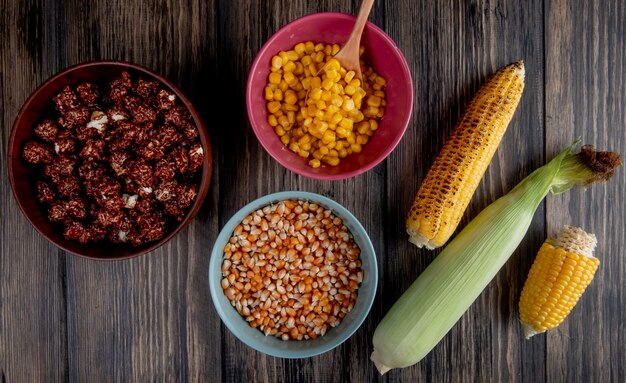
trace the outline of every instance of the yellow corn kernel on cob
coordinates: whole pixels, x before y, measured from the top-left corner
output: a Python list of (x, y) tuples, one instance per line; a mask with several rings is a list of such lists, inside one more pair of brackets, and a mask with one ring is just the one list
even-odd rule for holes
[(468, 204), (487, 168), (516, 109), (523, 91), (525, 74), (524, 63), (520, 60), (499, 70), (487, 80), (469, 104), (431, 167), (416, 196), (408, 215), (406, 226), (410, 241), (419, 247), (425, 246), (430, 249), (442, 246), (451, 237), (459, 223)]
[(565, 226), (561, 231), (556, 239), (549, 239), (544, 242), (530, 270), (521, 294), (519, 305), (520, 319), (524, 329), (526, 339), (550, 329), (557, 327), (565, 318), (576, 304), (580, 297), (592, 280), (599, 265), (599, 260), (593, 256), (593, 251), (596, 245), (596, 237), (578, 228)]

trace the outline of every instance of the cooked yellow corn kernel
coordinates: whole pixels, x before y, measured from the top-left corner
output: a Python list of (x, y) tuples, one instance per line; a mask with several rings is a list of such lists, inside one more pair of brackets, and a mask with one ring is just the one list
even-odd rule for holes
[(284, 79), (283, 80), (282, 79), (278, 85), (278, 88), (283, 92), (284, 92), (290, 87)]
[(276, 101), (272, 101), (267, 104), (268, 111), (273, 114), (280, 110), (281, 106), (280, 102)]
[(275, 127), (275, 131), (278, 136), (282, 136), (286, 133), (282, 126), (279, 125)]
[(284, 128), (287, 128), (289, 125), (289, 121), (287, 117), (283, 115), (283, 116), (278, 117), (278, 124)]
[(321, 165), (321, 163), (319, 159), (316, 158), (311, 160), (308, 163), (311, 167), (316, 168), (320, 167)]
[(335, 141), (336, 137), (335, 132), (334, 132), (331, 130), (327, 130), (324, 134), (322, 140), (322, 141), (324, 144), (328, 144), (334, 141)]
[(296, 66), (294, 62), (290, 61), (283, 65), (283, 70), (286, 72), (293, 72), (296, 68)]
[(307, 53), (311, 53), (314, 52), (315, 48), (315, 43), (311, 42), (312, 41), (309, 41), (305, 42), (305, 50)]
[(285, 101), (287, 104), (294, 105), (297, 103), (298, 99), (295, 92), (287, 90), (285, 97)]
[(367, 98), (366, 104), (369, 106), (379, 107), (381, 104), (381, 98), (377, 96), (372, 95)]
[(358, 135), (356, 139), (356, 143), (361, 144), (359, 145), (364, 145), (368, 143), (369, 139), (370, 138), (366, 135)]
[(305, 52), (306, 48), (304, 43), (299, 43), (294, 46), (294, 51), (300, 56), (302, 56)]
[(272, 56), (271, 64), (273, 68), (280, 69), (282, 65), (282, 58), (278, 56), (274, 56), (273, 58)]
[(269, 74), (268, 79), (271, 84), (276, 84), (276, 85), (280, 84), (281, 79), (282, 77), (280, 73), (274, 72)]
[(339, 122), (339, 126), (340, 126), (348, 130), (348, 131), (352, 131), (353, 127), (353, 122), (351, 119), (345, 118)]
[(291, 86), (296, 84), (297, 82), (296, 76), (291, 72), (286, 72), (283, 76), (284, 79), (287, 84)]
[(326, 90), (330, 90), (333, 86), (333, 81), (329, 79), (324, 79), (322, 82), (322, 88)]
[(386, 80), (377, 74), (369, 67), (362, 64), (363, 82), (355, 76), (355, 72), (342, 67), (339, 61), (332, 56), (340, 50), (340, 45), (335, 45), (309, 42), (297, 43), (292, 50), (282, 51), (272, 58), (268, 80), (264, 93), (269, 113), (268, 122), (274, 128), (282, 143), (300, 156), (314, 160), (334, 166), (339, 163), (339, 159), (360, 152), (378, 126), (378, 121), (385, 111), (386, 97), (384, 90)]
[(282, 101), (283, 97), (283, 93), (281, 89), (276, 89), (275, 91), (274, 89), (273, 96), (274, 100), (278, 101)]
[(268, 117), (268, 122), (270, 126), (274, 127), (278, 125), (277, 118), (275, 115), (271, 114)]

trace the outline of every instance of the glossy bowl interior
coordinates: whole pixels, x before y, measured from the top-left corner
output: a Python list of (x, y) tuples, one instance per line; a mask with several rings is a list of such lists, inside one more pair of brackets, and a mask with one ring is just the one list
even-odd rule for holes
[[(188, 224), (198, 211), (207, 193), (211, 175), (211, 145), (203, 123), (195, 109), (181, 91), (163, 77), (142, 67), (130, 63), (101, 61), (81, 64), (62, 71), (45, 82), (30, 96), (21, 109), (14, 123), (9, 141), (8, 156), (8, 166), (10, 182), (16, 200), (25, 216), (44, 237), (61, 249), (82, 257), (101, 260), (120, 260), (146, 253), (159, 247), (171, 239)], [(60, 227), (48, 221), (45, 209), (37, 200), (34, 181), (40, 178), (42, 168), (26, 163), (22, 158), (22, 148), (26, 142), (34, 137), (33, 127), (43, 119), (52, 115), (55, 111), (52, 98), (66, 86), (75, 86), (86, 81), (98, 84), (109, 82), (120, 75), (122, 71), (128, 71), (135, 82), (138, 77), (159, 81), (163, 87), (177, 95), (181, 101), (189, 110), (198, 130), (201, 144), (205, 153), (197, 198), (182, 222), (159, 241), (135, 247), (131, 245), (117, 245), (105, 243), (90, 243), (83, 245), (65, 238)]]
[[(212, 300), (216, 309), (222, 320), (232, 333), (244, 343), (256, 350), (270, 355), (285, 358), (300, 358), (309, 357), (323, 353), (337, 347), (352, 335), (360, 326), (368, 315), (374, 300), (377, 287), (378, 275), (375, 251), (367, 233), (358, 220), (345, 208), (333, 200), (317, 194), (297, 191), (288, 191), (267, 195), (248, 204), (238, 211), (226, 224), (222, 229), (216, 241), (212, 251), (209, 269), (209, 283)], [(266, 336), (257, 329), (252, 328), (236, 310), (225, 296), (221, 287), (222, 274), (221, 269), (223, 258), (223, 250), (232, 235), (235, 228), (248, 214), (260, 208), (286, 199), (303, 200), (311, 201), (332, 210), (334, 214), (341, 218), (352, 234), (361, 251), (360, 259), (364, 273), (364, 279), (358, 291), (358, 295), (353, 309), (346, 316), (338, 326), (329, 330), (325, 335), (313, 340), (289, 341), (283, 341), (273, 336)]]
[(411, 116), (413, 101), (413, 89), (411, 75), (404, 56), (389, 36), (374, 24), (368, 22), (364, 30), (363, 41), (366, 57), (377, 73), (386, 78), (387, 105), (385, 114), (378, 129), (361, 153), (348, 156), (336, 167), (322, 166), (315, 169), (307, 165), (307, 161), (285, 147), (267, 121), (268, 114), (264, 97), (264, 90), (270, 70), (271, 58), (279, 52), (292, 49), (296, 43), (308, 41), (341, 44), (347, 40), (355, 21), (355, 16), (338, 13), (319, 13), (300, 18), (283, 27), (268, 40), (258, 53), (249, 72), (246, 101), (249, 119), (253, 129), (260, 142), (270, 155), (282, 165), (295, 173), (315, 179), (330, 180), (344, 179), (358, 175), (374, 167), (386, 158), (397, 145), (405, 132)]

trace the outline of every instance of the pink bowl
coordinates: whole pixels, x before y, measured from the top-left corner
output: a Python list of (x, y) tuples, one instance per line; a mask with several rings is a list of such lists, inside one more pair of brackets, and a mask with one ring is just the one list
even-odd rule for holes
[(378, 129), (361, 153), (351, 155), (341, 160), (338, 166), (322, 166), (318, 168), (311, 168), (305, 160), (285, 147), (267, 121), (268, 114), (263, 92), (270, 70), (271, 58), (279, 52), (292, 49), (296, 43), (308, 41), (341, 44), (347, 40), (355, 21), (355, 16), (339, 13), (319, 13), (300, 18), (283, 27), (266, 42), (257, 55), (250, 70), (247, 86), (247, 111), (253, 129), (261, 144), (275, 160), (288, 169), (298, 174), (315, 179), (328, 180), (344, 179), (358, 175), (374, 167), (387, 157), (397, 145), (405, 132), (412, 112), (413, 98), (412, 80), (406, 60), (391, 38), (378, 27), (368, 22), (364, 32), (363, 42), (367, 59), (373, 66), (377, 73), (386, 78), (387, 105), (385, 114)]

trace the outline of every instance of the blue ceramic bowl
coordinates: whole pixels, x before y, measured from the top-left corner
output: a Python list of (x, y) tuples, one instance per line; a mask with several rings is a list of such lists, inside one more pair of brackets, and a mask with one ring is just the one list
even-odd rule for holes
[[(358, 220), (345, 208), (333, 200), (317, 194), (298, 191), (287, 191), (267, 195), (248, 204), (241, 209), (229, 220), (221, 231), (212, 250), (209, 271), (209, 283), (212, 299), (216, 309), (222, 320), (232, 333), (244, 343), (256, 350), (273, 356), (285, 358), (302, 358), (314, 356), (328, 351), (338, 346), (351, 336), (360, 326), (368, 315), (374, 300), (377, 286), (378, 274), (375, 251), (365, 230)], [(231, 304), (224, 294), (221, 285), (222, 276), (221, 269), (223, 258), (223, 250), (235, 228), (247, 215), (260, 208), (287, 199), (311, 201), (332, 210), (335, 215), (341, 218), (346, 226), (352, 234), (356, 243), (361, 249), (360, 259), (364, 273), (364, 278), (358, 290), (358, 295), (353, 308), (345, 317), (337, 327), (329, 329), (325, 335), (313, 340), (283, 341), (273, 336), (266, 336), (260, 331), (251, 327)]]

